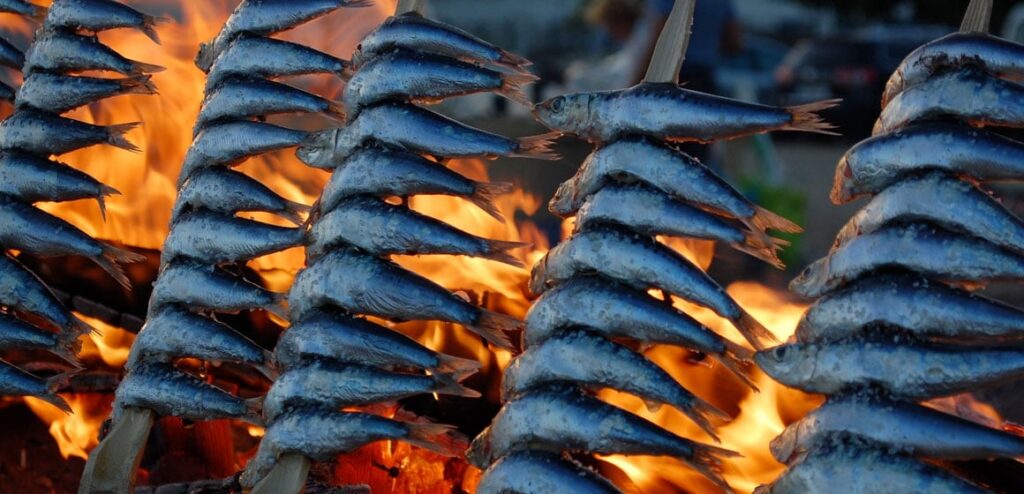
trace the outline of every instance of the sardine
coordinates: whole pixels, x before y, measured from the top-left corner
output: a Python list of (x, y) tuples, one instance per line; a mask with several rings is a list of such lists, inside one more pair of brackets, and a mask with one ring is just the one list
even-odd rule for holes
[(573, 237), (550, 250), (534, 267), (531, 275), (530, 290), (536, 295), (543, 294), (550, 286), (555, 286), (579, 275), (596, 274), (621, 282), (639, 290), (654, 288), (710, 309), (722, 317), (728, 319), (755, 348), (761, 349), (778, 342), (774, 335), (740, 306), (706, 273), (683, 256), (658, 241), (611, 227), (602, 227), (577, 233)]
[(245, 400), (228, 393), (213, 385), (207, 383), (168, 364), (160, 363), (146, 363), (136, 366), (127, 373), (116, 390), (112, 418), (115, 424), (125, 408), (137, 408), (151, 410), (160, 416), (181, 418), (187, 420), (209, 420), (231, 418), (245, 421), (257, 425), (263, 425), (260, 413), (262, 405), (262, 397)]
[(532, 448), (556, 452), (582, 452), (606, 455), (614, 454), (675, 457), (692, 467), (727, 492), (732, 492), (728, 485), (720, 475), (723, 459), (738, 456), (734, 452), (696, 442), (676, 435), (645, 419), (587, 395), (575, 389), (555, 389), (532, 391), (506, 403), (487, 429), (474, 439), (466, 456), (471, 465), (484, 469), (494, 461), (512, 452)]
[(249, 462), (240, 479), (241, 485), (249, 489), (269, 473), (280, 456), (291, 453), (298, 454), (317, 461), (333, 461), (339, 454), (348, 452), (377, 441), (402, 441), (447, 457), (459, 457), (465, 448), (466, 440), (453, 426), (431, 423), (399, 421), (364, 413), (313, 410), (296, 410), (282, 415), (267, 428), (266, 434), (260, 443), (258, 452)]
[(171, 20), (147, 15), (119, 2), (110, 0), (56, 0), (50, 7), (44, 26), (48, 29), (64, 29), (72, 31), (82, 31), (93, 34), (102, 31), (119, 28), (130, 28), (140, 31), (159, 45), (160, 39), (155, 27), (159, 24), (167, 22)]
[(918, 48), (904, 59), (889, 80), (883, 98), (883, 108), (900, 93), (909, 88), (925, 81), (938, 73), (965, 68), (979, 68), (999, 77), (1018, 79), (1024, 76), (1024, 45), (984, 33), (975, 32), (965, 33), (957, 32), (928, 43)]
[(208, 91), (215, 87), (228, 76), (242, 76), (267, 78), (313, 74), (332, 74), (344, 80), (351, 76), (351, 63), (317, 50), (298, 44), (282, 40), (250, 35), (242, 35), (230, 43), (212, 66), (207, 77), (206, 90)]
[(786, 232), (802, 232), (801, 228), (792, 222), (754, 204), (719, 176), (695, 159), (667, 145), (648, 138), (626, 138), (600, 147), (589, 155), (577, 173), (559, 187), (549, 205), (551, 212), (563, 216), (570, 216), (580, 208), (586, 198), (616, 180), (638, 181), (721, 216), (739, 220), (752, 230), (763, 231), (771, 229)]
[(107, 98), (128, 94), (157, 95), (157, 89), (149, 76), (144, 76), (114, 79), (73, 76), (36, 72), (28, 75), (18, 91), (17, 108), (31, 108), (56, 114), (61, 114), (82, 106)]
[(277, 374), (272, 354), (229, 326), (213, 319), (196, 314), (178, 306), (167, 306), (150, 312), (144, 325), (132, 347), (125, 367), (130, 372), (140, 366), (152, 363), (170, 363), (179, 358), (195, 358), (212, 362), (232, 362), (252, 365), (265, 375), (273, 379)]
[(678, 408), (718, 443), (713, 420), (727, 420), (729, 416), (683, 387), (670, 375), (641, 354), (594, 334), (578, 331), (552, 338), (539, 345), (532, 347), (511, 361), (502, 378), (502, 400), (507, 401), (532, 390), (559, 383), (574, 384), (596, 391), (606, 388), (629, 393), (641, 397), (652, 410), (663, 404)]
[(68, 414), (75, 413), (64, 399), (55, 393), (67, 384), (69, 378), (74, 372), (56, 375), (46, 379), (42, 379), (0, 359), (0, 396), (31, 396), (47, 402)]
[(883, 228), (873, 233), (857, 237), (836, 251), (808, 266), (790, 285), (790, 290), (807, 297), (819, 297), (870, 272), (886, 268), (904, 269), (946, 281), (982, 284), (992, 281), (1024, 279), (1024, 258), (1000, 248), (986, 241), (954, 233), (925, 224), (908, 224)]
[(878, 389), (897, 399), (920, 401), (947, 396), (1004, 384), (1024, 376), (1024, 350), (1011, 348), (964, 348), (960, 346), (915, 343), (895, 339), (857, 340), (821, 344), (817, 343), (792, 343), (759, 352), (754, 357), (761, 369), (781, 383), (807, 392), (830, 395), (850, 390), (867, 389)]
[(439, 320), (463, 325), (500, 348), (509, 349), (514, 348), (505, 333), (522, 329), (522, 322), (512, 317), (483, 309), (472, 304), (431, 281), (403, 268), (392, 262), (342, 248), (333, 251), (316, 260), (297, 275), (288, 297), (293, 320), (301, 320), (313, 310), (323, 307), (333, 306), (355, 314), (364, 314), (397, 320)]
[(1024, 312), (1012, 306), (917, 276), (907, 275), (884, 275), (861, 279), (820, 299), (804, 314), (796, 330), (797, 341), (826, 343), (863, 335), (866, 330), (881, 327), (896, 328), (917, 337), (955, 342), (999, 342), (1024, 340)]
[(258, 181), (242, 173), (220, 167), (210, 167), (199, 170), (191, 175), (179, 191), (172, 215), (172, 222), (190, 210), (203, 209), (226, 214), (233, 214), (240, 211), (260, 211), (274, 213), (298, 225), (304, 222), (303, 215), (309, 211), (308, 206), (285, 199)]
[(133, 152), (142, 151), (123, 135), (138, 126), (139, 122), (107, 126), (99, 126), (39, 111), (26, 109), (18, 111), (0, 123), (0, 145), (4, 149), (19, 149), (40, 155), (58, 155), (100, 144), (107, 144)]
[(790, 464), (785, 472), (770, 485), (755, 488), (754, 494), (829, 494), (835, 492), (838, 485), (843, 492), (849, 494), (877, 494), (883, 492), (889, 494), (985, 494), (993, 492), (975, 485), (946, 470), (903, 455), (885, 453), (871, 449), (848, 446), (835, 446), (823, 448), (818, 448)]
[(55, 332), (43, 330), (10, 314), (0, 314), (0, 350), (21, 349), (46, 350), (58, 356), (67, 362), (77, 367), (82, 365), (77, 356), (81, 346), (80, 333), (67, 331)]
[(218, 121), (236, 120), (286, 113), (320, 113), (339, 120), (344, 121), (346, 113), (344, 107), (337, 103), (288, 85), (264, 79), (240, 77), (229, 77), (206, 94), (196, 121), (194, 133), (198, 134), (202, 129)]
[(4, 82), (0, 81), (0, 100), (6, 101), (12, 104), (16, 101), (16, 90), (11, 86)]
[(509, 138), (470, 127), (433, 111), (407, 104), (386, 103), (364, 109), (356, 120), (346, 127), (330, 129), (312, 134), (299, 148), (297, 155), (302, 161), (311, 166), (330, 169), (354, 154), (356, 150), (368, 142), (374, 142), (435, 156), (450, 158), (466, 158), (473, 157), (491, 159), (502, 156), (552, 160), (557, 159), (557, 155), (550, 149), (559, 134), (549, 134), (520, 138)]
[(28, 74), (35, 72), (51, 72), (60, 73), (90, 71), (113, 71), (128, 76), (135, 76), (164, 71), (164, 67), (128, 59), (102, 43), (96, 38), (58, 30), (45, 32), (28, 48), (23, 73)]
[(483, 92), (494, 92), (522, 105), (532, 107), (532, 103), (524, 92), (524, 86), (534, 82), (539, 78), (530, 74), (501, 72), (443, 56), (398, 50), (378, 56), (362, 65), (348, 82), (344, 94), (345, 107), (349, 113), (349, 120), (354, 119), (362, 108), (386, 101), (402, 101), (423, 104), (432, 104), (448, 98)]
[(304, 234), (303, 229), (281, 227), (260, 222), (207, 211), (195, 211), (181, 215), (173, 225), (165, 243), (162, 259), (163, 264), (178, 257), (189, 258), (203, 262), (217, 264), (245, 261), (300, 245)]
[(206, 127), (196, 136), (188, 150), (179, 175), (178, 184), (179, 189), (186, 180), (197, 171), (204, 168), (221, 166), (230, 167), (236, 166), (254, 156), (299, 145), (308, 134), (305, 132), (286, 128), (266, 123), (247, 121), (233, 121)]
[(608, 480), (584, 466), (555, 454), (548, 452), (524, 450), (511, 453), (499, 459), (484, 472), (476, 490), (477, 494), (548, 494), (557, 492), (599, 494), (623, 494), (620, 490)]
[(846, 203), (862, 195), (878, 193), (905, 176), (928, 169), (941, 169), (953, 174), (969, 177), (978, 182), (1024, 181), (1024, 144), (997, 134), (964, 126), (944, 124), (926, 124), (908, 128), (894, 133), (871, 138), (856, 145), (841, 159), (837, 168), (831, 196), (832, 201), (837, 204)]
[(362, 39), (353, 56), (353, 63), (358, 67), (383, 54), (399, 49), (403, 49), (445, 56), (469, 62), (491, 66), (514, 72), (526, 72), (525, 68), (533, 64), (524, 58), (504, 50), (471, 34), (452, 26), (428, 19), (416, 13), (409, 13), (388, 18), (379, 27)]
[(941, 75), (909, 88), (897, 95), (883, 110), (873, 130), (874, 135), (888, 133), (912, 124), (944, 117), (952, 117), (978, 127), (988, 126), (1018, 128), (1024, 127), (1024, 86), (988, 75), (975, 70), (965, 70)]
[(119, 191), (68, 165), (32, 154), (13, 150), (0, 152), (0, 194), (4, 194), (26, 203), (70, 201), (84, 199), (95, 199), (104, 217), (106, 210), (105, 200), (108, 195), (120, 195)]
[(479, 397), (480, 393), (452, 381), (442, 381), (426, 375), (404, 374), (366, 366), (315, 361), (303, 366), (292, 368), (275, 380), (264, 401), (264, 417), (272, 423), (279, 415), (288, 410), (306, 408), (337, 409), (389, 402), (412, 396), (433, 393), (472, 398)]
[(315, 258), (340, 245), (350, 245), (372, 254), (380, 256), (397, 255), (456, 255), (485, 258), (518, 267), (524, 267), (524, 262), (508, 251), (530, 246), (520, 242), (493, 240), (473, 235), (433, 218), (416, 212), (406, 207), (389, 204), (375, 197), (358, 196), (343, 200), (311, 226), (306, 244), (308, 257)]
[(77, 333), (88, 333), (96, 330), (72, 314), (55, 296), (45, 283), (18, 262), (7, 255), (0, 255), (0, 303), (11, 310), (31, 314), (54, 326), (61, 331)]
[(245, 34), (252, 34), (266, 36), (287, 30), (332, 12), (342, 7), (359, 8), (373, 5), (372, 0), (243, 0), (234, 10), (216, 37), (208, 43), (201, 43), (195, 61), (196, 66), (205, 72), (210, 70), (213, 64), (234, 39)]
[(638, 184), (629, 185), (610, 183), (586, 198), (575, 215), (575, 233), (601, 225), (617, 225), (647, 236), (662, 235), (709, 240), (725, 243), (734, 249), (752, 256), (780, 268), (784, 267), (776, 252), (783, 246), (788, 245), (786, 241), (773, 238), (762, 232), (742, 229), (717, 216), (691, 206), (649, 186)]
[(791, 424), (769, 445), (773, 456), (781, 462), (786, 462), (816, 446), (837, 437), (850, 437), (876, 445), (893, 453), (900, 452), (928, 458), (952, 461), (1009, 458), (1024, 460), (1024, 438), (918, 405), (889, 400), (859, 396), (829, 397), (825, 404), (798, 421)]
[(263, 309), (287, 320), (286, 295), (269, 291), (252, 282), (213, 267), (186, 261), (177, 261), (166, 264), (154, 285), (149, 307), (156, 309), (175, 304), (195, 309), (232, 313), (246, 310)]
[(751, 351), (720, 336), (688, 315), (640, 291), (619, 283), (597, 277), (576, 277), (548, 291), (536, 301), (527, 314), (524, 347), (531, 348), (571, 328), (589, 329), (605, 336), (627, 338), (647, 344), (658, 343), (680, 346), (715, 356), (722, 364), (752, 387), (743, 362), (751, 360)]
[(24, 16), (40, 22), (46, 17), (47, 8), (31, 3), (25, 0), (0, 0), (0, 12), (14, 14)]
[(631, 88), (613, 91), (569, 94), (550, 99), (536, 106), (533, 113), (546, 126), (554, 130), (575, 135), (592, 142), (610, 142), (627, 135), (644, 135), (677, 142), (693, 141), (708, 142), (776, 131), (794, 131), (838, 135), (830, 130), (836, 128), (822, 119), (817, 113), (838, 105), (839, 100), (830, 100), (787, 108), (771, 107), (689, 90), (673, 83), (642, 83)]
[(401, 370), (426, 370), (436, 378), (457, 381), (476, 373), (480, 367), (480, 362), (439, 353), (427, 348), (401, 333), (363, 319), (326, 311), (318, 311), (295, 322), (282, 334), (274, 350), (277, 362), (284, 369), (293, 368), (311, 359), (326, 360)]
[(20, 71), (25, 61), (25, 56), (22, 50), (19, 49), (6, 39), (0, 36), (0, 65), (16, 70)]
[(498, 220), (504, 222), (504, 218), (494, 202), (497, 196), (513, 191), (514, 186), (508, 183), (488, 183), (472, 181), (438, 163), (409, 152), (373, 146), (358, 150), (335, 168), (318, 201), (317, 209), (320, 214), (332, 211), (342, 200), (352, 196), (362, 195), (406, 197), (418, 195), (447, 195), (463, 197)]
[(66, 221), (27, 204), (7, 198), (0, 198), (0, 245), (5, 249), (15, 249), (37, 257), (81, 256), (92, 260), (127, 290), (131, 290), (131, 283), (119, 264), (139, 262), (146, 259), (143, 255), (95, 239)]
[(853, 216), (837, 235), (832, 251), (836, 250), (860, 235), (869, 234), (883, 227), (894, 223), (912, 221), (926, 221), (953, 231), (961, 232), (984, 239), (1008, 250), (1024, 254), (1024, 222), (988, 194), (970, 183), (952, 177), (942, 172), (933, 172), (926, 175), (910, 177), (887, 188)]

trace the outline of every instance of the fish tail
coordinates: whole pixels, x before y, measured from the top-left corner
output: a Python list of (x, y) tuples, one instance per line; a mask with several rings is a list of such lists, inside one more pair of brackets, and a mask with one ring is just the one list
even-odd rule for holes
[(154, 95), (158, 94), (158, 89), (152, 81), (152, 75), (143, 75), (143, 76), (123, 78), (117, 81), (125, 94), (133, 94)]
[(286, 201), (285, 204), (284, 210), (279, 213), (280, 216), (299, 226), (305, 225), (307, 221), (303, 216), (307, 216), (310, 211), (311, 207), (294, 201)]
[(161, 72), (167, 70), (163, 66), (136, 61), (131, 61), (132, 71), (133, 74), (149, 74)]
[(506, 333), (511, 332), (522, 331), (524, 323), (516, 318), (510, 316), (489, 311), (481, 308), (477, 320), (470, 328), (485, 339), (495, 345), (503, 349), (511, 351), (516, 350)]
[(447, 457), (457, 457), (462, 455), (468, 447), (468, 439), (457, 431), (454, 426), (444, 424), (424, 423), (414, 423), (404, 422), (405, 426), (409, 429), (406, 441), (412, 444)]
[(761, 231), (774, 230), (786, 233), (800, 233), (804, 231), (803, 228), (791, 221), (775, 213), (761, 207), (757, 207), (754, 217), (750, 221), (753, 227)]
[(792, 118), (790, 123), (783, 128), (783, 130), (807, 132), (836, 136), (841, 135), (833, 130), (836, 126), (825, 121), (818, 113), (825, 110), (836, 107), (841, 103), (842, 99), (832, 99), (791, 107), (787, 109)]
[(263, 309), (273, 314), (286, 321), (290, 321), (289, 309), (288, 307), (287, 294), (278, 293), (274, 293), (272, 302), (266, 307)]
[(438, 354), (439, 365), (434, 372), (438, 374), (450, 374), (456, 381), (461, 381), (478, 372), (481, 367), (481, 363), (476, 360), (461, 358), (445, 354)]
[(55, 375), (46, 379), (47, 393), (36, 397), (51, 404), (70, 415), (74, 413), (73, 409), (70, 406), (64, 399), (57, 394), (57, 392), (68, 385), (72, 376), (79, 373), (83, 369), (74, 369), (67, 372)]
[(721, 363), (725, 367), (748, 386), (755, 391), (760, 391), (753, 381), (751, 366), (753, 359), (753, 352), (747, 348), (727, 340), (725, 342), (727, 349), (724, 355), (719, 359)]
[(721, 475), (722, 469), (722, 459), (740, 457), (739, 453), (722, 448), (697, 443), (692, 446), (693, 450), (691, 457), (683, 459), (687, 463), (717, 485), (725, 492), (729, 494), (735, 493), (726, 481)]
[(735, 325), (737, 329), (752, 346), (758, 350), (763, 350), (769, 346), (773, 346), (779, 343), (777, 337), (772, 333), (761, 323), (745, 310), (741, 310), (739, 317), (735, 321)]
[(474, 187), (473, 195), (469, 198), (472, 203), (502, 223), (506, 222), (505, 218), (495, 203), (496, 197), (502, 195), (512, 192), (514, 189), (514, 184), (501, 182), (492, 183), (482, 182), (477, 182)]
[(785, 265), (778, 256), (778, 252), (781, 247), (789, 244), (786, 240), (772, 238), (764, 232), (756, 231), (744, 232), (744, 243), (732, 245), (734, 249), (766, 262), (774, 267), (780, 269), (784, 269)]
[(133, 152), (139, 152), (142, 150), (126, 138), (124, 134), (139, 126), (142, 122), (133, 122), (129, 123), (107, 126), (108, 137), (107, 142), (113, 146)]
[(552, 161), (560, 160), (561, 156), (551, 149), (557, 139), (561, 137), (563, 133), (557, 132), (550, 132), (544, 134), (520, 138), (518, 140), (517, 150), (508, 156), (513, 157), (518, 157)]
[(119, 264), (135, 263), (146, 259), (145, 257), (137, 253), (108, 244), (104, 244), (103, 253), (101, 257), (94, 259), (96, 263), (109, 274), (124, 288), (129, 291), (132, 289), (131, 282), (124, 271)]
[(70, 327), (65, 330), (69, 331), (78, 336), (90, 334), (98, 336), (102, 335), (101, 331), (75, 316), (72, 315), (70, 323)]
[(513, 255), (507, 252), (511, 250), (531, 247), (532, 243), (527, 243), (511, 241), (506, 241), (486, 239), (487, 251), (484, 257), (496, 261), (522, 268), (526, 265), (524, 261)]
[(519, 55), (505, 50), (501, 50), (501, 55), (499, 59), (499, 63), (520, 72), (524, 72), (527, 70), (523, 67), (533, 66), (533, 62)]
[(83, 368), (82, 363), (78, 356), (82, 346), (81, 337), (83, 333), (64, 331), (59, 334), (56, 347), (53, 349), (53, 353), (77, 368)]
[(163, 16), (159, 17), (146, 15), (143, 20), (143, 24), (141, 28), (143, 33), (158, 45), (162, 44), (158, 33), (156, 29), (158, 25), (172, 22), (174, 20), (169, 16)]
[(524, 86), (536, 82), (539, 78), (533, 74), (527, 73), (511, 73), (502, 75), (502, 85), (499, 91), (500, 94), (510, 100), (529, 108), (533, 108), (533, 102), (524, 91)]
[(244, 400), (246, 408), (245, 416), (240, 419), (254, 425), (265, 426), (265, 422), (263, 419), (262, 414), (264, 402), (264, 395)]
[(713, 405), (696, 396), (686, 393), (686, 397), (673, 404), (695, 423), (717, 443), (721, 442), (715, 431), (714, 421), (726, 421), (731, 420), (731, 416)]
[(121, 195), (121, 192), (117, 189), (104, 184), (99, 184), (99, 192), (96, 198), (101, 215), (105, 223), (106, 220), (106, 197), (113, 195)]
[(453, 376), (444, 374), (437, 374), (433, 376), (439, 385), (435, 391), (439, 394), (471, 398), (477, 398), (481, 396), (481, 393), (465, 386), (459, 383)]

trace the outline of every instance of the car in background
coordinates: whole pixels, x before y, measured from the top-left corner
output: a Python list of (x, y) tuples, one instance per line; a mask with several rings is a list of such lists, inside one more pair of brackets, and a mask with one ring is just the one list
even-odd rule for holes
[(847, 35), (800, 41), (788, 54), (775, 72), (775, 82), (781, 104), (789, 106), (827, 99), (843, 98), (843, 105), (826, 113), (826, 118), (841, 127), (840, 131), (850, 138), (860, 138), (869, 133), (880, 111), (880, 101), (887, 80), (904, 58), (918, 46), (951, 32), (950, 28), (929, 26), (893, 27), (877, 26), (852, 32)]
[(775, 70), (784, 59), (791, 48), (788, 45), (763, 36), (744, 36), (743, 49), (735, 55), (723, 59), (715, 66), (714, 80), (719, 94), (750, 101), (772, 102), (775, 98)]

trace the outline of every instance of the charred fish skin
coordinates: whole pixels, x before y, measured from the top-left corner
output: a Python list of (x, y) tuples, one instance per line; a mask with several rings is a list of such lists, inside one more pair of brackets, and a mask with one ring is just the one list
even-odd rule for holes
[(911, 221), (924, 221), (986, 240), (1000, 247), (1019, 253), (1024, 253), (1024, 222), (991, 196), (974, 185), (952, 177), (942, 172), (933, 172), (920, 176), (910, 177), (892, 185), (873, 198), (870, 203), (853, 216), (837, 235), (833, 252), (859, 235), (869, 234), (889, 224)]
[(570, 388), (553, 388), (527, 393), (507, 402), (487, 429), (474, 440), (466, 456), (472, 465), (483, 468), (512, 452), (530, 449), (553, 451), (574, 451), (601, 454), (612, 454), (670, 456), (680, 459), (720, 486), (726, 485), (719, 473), (721, 459), (736, 456), (733, 452), (699, 443), (676, 435), (644, 419)]
[(935, 227), (919, 223), (887, 227), (870, 234), (857, 237), (827, 257), (817, 261), (804, 270), (790, 285), (791, 290), (805, 297), (819, 297), (864, 275), (882, 268), (901, 268), (947, 281), (982, 283), (997, 280), (1024, 280), (1024, 258), (1000, 248), (986, 241), (957, 234)]
[(934, 169), (943, 170), (955, 175), (969, 177), (979, 182), (1024, 181), (1024, 144), (991, 132), (964, 126), (945, 124), (921, 124), (884, 135), (872, 137), (854, 146), (839, 162), (831, 195), (834, 204), (843, 204), (863, 195), (878, 193), (902, 178), (914, 173)]
[(835, 486), (842, 485), (844, 491), (853, 494), (872, 494), (882, 492), (897, 494), (915, 494), (924, 492), (940, 494), (983, 494), (992, 492), (973, 484), (943, 469), (932, 466), (910, 457), (897, 454), (889, 454), (874, 450), (849, 447), (825, 447), (816, 449), (788, 465), (788, 470), (771, 484), (756, 488), (754, 494), (824, 494), (834, 491)]
[(555, 492), (574, 492), (596, 494), (623, 494), (616, 486), (588, 468), (549, 452), (524, 450), (512, 453), (499, 459), (484, 472), (477, 489), (478, 494), (545, 494)]
[(325, 214), (333, 210), (339, 203), (348, 198), (359, 195), (407, 197), (418, 195), (446, 195), (463, 197), (498, 220), (505, 221), (494, 202), (497, 195), (512, 191), (513, 185), (502, 183), (484, 183), (471, 180), (449, 169), (442, 164), (432, 161), (414, 153), (377, 146), (371, 146), (360, 149), (334, 169), (330, 178), (322, 193), (317, 205), (318, 213)]
[(1024, 339), (1024, 312), (1012, 306), (914, 275), (884, 275), (858, 280), (849, 286), (830, 293), (817, 301), (803, 316), (796, 329), (796, 340), (803, 343), (825, 343), (845, 340), (861, 336), (869, 329), (879, 327), (896, 328), (916, 337), (941, 341), (966, 341), (990, 343), (1002, 343)]
[(965, 68), (977, 68), (999, 77), (1016, 79), (1024, 74), (1024, 46), (1017, 43), (984, 33), (975, 32), (965, 33), (958, 32), (943, 37), (919, 47), (904, 59), (888, 82), (882, 102), (883, 109), (900, 93), (929, 79), (938, 73)]
[(345, 200), (314, 223), (310, 231), (307, 252), (308, 258), (315, 258), (340, 245), (354, 246), (368, 253), (380, 256), (408, 254), (415, 255), (446, 254), (486, 258), (519, 267), (524, 265), (522, 261), (512, 255), (508, 251), (526, 246), (521, 243), (492, 240), (470, 234), (431, 217), (417, 213), (408, 208), (389, 204), (377, 198), (362, 196)]
[(94, 199), (98, 202), (101, 212), (105, 211), (105, 198), (111, 195), (120, 195), (119, 191), (68, 165), (29, 153), (16, 150), (0, 151), (0, 193), (29, 204), (39, 202), (59, 202), (86, 199)]
[(234, 39), (245, 34), (252, 34), (266, 36), (287, 30), (330, 13), (342, 7), (366, 7), (372, 5), (372, 0), (284, 0), (243, 0), (236, 8), (216, 37), (208, 43), (201, 43), (195, 62), (196, 66), (205, 72), (209, 72), (213, 64), (219, 58)]
[(578, 385), (594, 390), (609, 388), (634, 394), (653, 406), (665, 404), (676, 408), (688, 416), (717, 442), (712, 419), (724, 419), (727, 415), (680, 385), (666, 372), (642, 355), (607, 339), (585, 332), (576, 332), (553, 338), (524, 352), (512, 360), (505, 372), (502, 382), (502, 396), (504, 402), (533, 390), (560, 383)]
[(181, 215), (171, 227), (171, 232), (166, 240), (162, 257), (163, 265), (179, 257), (214, 264), (245, 261), (301, 245), (303, 232), (300, 228), (287, 228), (208, 211), (194, 211)]
[(136, 76), (164, 71), (164, 67), (127, 59), (95, 38), (62, 31), (47, 31), (27, 49), (25, 65), (22, 70), (26, 75), (36, 72), (54, 72), (59, 73), (89, 71), (93, 70), (117, 72), (126, 76)]
[(900, 340), (856, 341), (823, 344), (815, 343), (796, 343), (783, 345), (757, 354), (755, 358), (761, 369), (781, 383), (807, 392), (830, 395), (852, 390), (878, 389), (897, 399), (919, 401), (948, 396), (1011, 382), (1024, 376), (1024, 351), (1011, 348), (962, 348), (958, 346), (908, 343)]
[[(366, 444), (383, 440), (403, 441), (446, 456), (457, 457), (465, 446), (465, 440), (453, 427), (439, 424), (402, 422), (364, 413), (312, 410), (294, 410), (282, 415), (268, 428), (255, 457), (250, 461), (240, 479), (241, 485), (251, 487), (268, 474), (281, 454), (296, 453), (318, 461), (330, 461), (339, 454), (351, 451)], [(309, 431), (320, 431), (314, 435)]]
[(253, 283), (219, 270), (213, 267), (201, 265), (193, 262), (182, 261), (171, 263), (164, 267), (154, 286), (153, 294), (150, 300), (150, 306), (155, 309), (172, 304), (219, 312), (235, 312), (257, 308), (269, 311), (286, 320), (288, 312), (285, 306), (285, 295), (268, 291)]
[(248, 121), (234, 121), (206, 127), (196, 136), (186, 155), (178, 180), (179, 189), (188, 178), (199, 170), (206, 168), (220, 166), (233, 167), (256, 155), (297, 146), (306, 138), (307, 133), (300, 131), (265, 123)]
[(476, 129), (429, 110), (412, 105), (397, 103), (383, 103), (364, 109), (349, 126), (315, 133), (299, 147), (298, 156), (304, 162), (313, 167), (330, 169), (349, 157), (365, 144), (373, 142), (439, 157), (454, 158), (475, 158), (520, 157), (549, 160), (558, 157), (549, 149), (557, 135), (550, 134), (514, 139)]
[(347, 80), (351, 67), (348, 62), (325, 53), (296, 43), (253, 35), (242, 35), (230, 43), (209, 71), (206, 87), (207, 91), (217, 86), (228, 76), (243, 76), (268, 78), (314, 74), (332, 74)]
[(115, 394), (113, 420), (116, 422), (125, 408), (138, 408), (151, 410), (161, 416), (173, 416), (188, 420), (208, 420), (226, 418), (234, 418), (262, 426), (260, 415), (261, 399), (244, 400), (175, 368), (171, 365), (158, 363), (145, 363), (134, 367), (121, 382)]
[(119, 2), (108, 0), (56, 0), (50, 7), (44, 25), (48, 29), (62, 29), (92, 33), (119, 28), (130, 28), (140, 31), (159, 45), (160, 39), (155, 26), (167, 20), (144, 14)]
[(685, 89), (673, 83), (645, 83), (624, 90), (564, 95), (550, 99), (535, 107), (535, 115), (549, 128), (576, 135), (592, 142), (610, 142), (628, 135), (645, 135), (673, 141), (691, 141), (708, 142), (721, 139), (729, 139), (780, 130), (831, 134), (834, 127), (823, 120), (817, 113), (837, 105), (839, 101), (825, 101), (792, 108), (779, 108), (750, 103)]
[(298, 225), (304, 222), (303, 215), (308, 212), (310, 207), (285, 199), (258, 181), (242, 173), (222, 167), (208, 167), (200, 170), (191, 175), (180, 190), (172, 214), (172, 223), (188, 211), (202, 209), (225, 214), (232, 214), (242, 211), (258, 211), (274, 213)]
[(345, 120), (345, 110), (341, 105), (316, 95), (285, 84), (264, 79), (243, 77), (228, 77), (206, 95), (195, 125), (195, 135), (204, 128), (216, 122), (287, 113), (322, 113), (330, 117)]
[(70, 415), (73, 411), (67, 402), (56, 394), (57, 390), (65, 385), (69, 376), (68, 374), (57, 375), (47, 379), (42, 379), (0, 359), (0, 396), (32, 396), (47, 402)]
[(4, 150), (17, 149), (43, 156), (63, 154), (80, 149), (96, 145), (107, 144), (132, 152), (139, 152), (140, 148), (128, 141), (124, 134), (138, 126), (139, 122), (106, 126), (99, 126), (34, 110), (22, 110), (15, 113), (0, 123), (0, 141)]
[(0, 255), (0, 300), (8, 309), (32, 314), (55, 326), (62, 331), (77, 333), (87, 333), (95, 330), (90, 326), (73, 315), (56, 297), (46, 284), (36, 275), (26, 268), (19, 262), (6, 255)]
[(883, 399), (858, 396), (829, 397), (825, 404), (798, 421), (791, 424), (771, 444), (771, 452), (778, 461), (787, 462), (814, 447), (838, 436), (856, 438), (892, 452), (902, 452), (916, 456), (941, 460), (963, 460), (1009, 458), (1021, 458), (1024, 454), (1024, 438), (918, 405)]
[(149, 76), (142, 76), (116, 79), (73, 76), (37, 72), (28, 75), (18, 92), (17, 107), (35, 109), (56, 114), (61, 114), (82, 106), (107, 98), (131, 94), (154, 95), (158, 93)]

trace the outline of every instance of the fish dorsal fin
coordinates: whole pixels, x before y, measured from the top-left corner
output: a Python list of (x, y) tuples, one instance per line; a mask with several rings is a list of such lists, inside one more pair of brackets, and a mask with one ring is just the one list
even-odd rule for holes
[(426, 3), (426, 0), (400, 0), (396, 6), (395, 15), (400, 15), (411, 12), (422, 13)]
[(991, 17), (993, 5), (993, 0), (972, 0), (967, 10), (959, 32), (975, 32), (988, 33), (990, 28)]
[(689, 44), (694, 16), (696, 0), (677, 0), (659, 37), (646, 74), (643, 82), (654, 83), (678, 83), (678, 78)]

